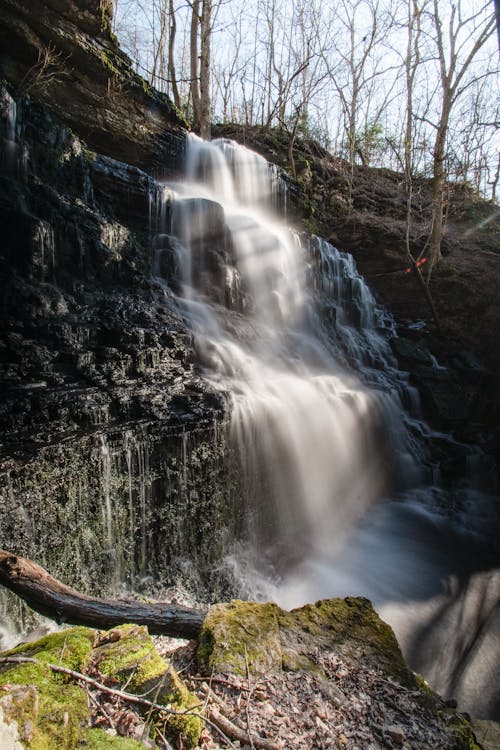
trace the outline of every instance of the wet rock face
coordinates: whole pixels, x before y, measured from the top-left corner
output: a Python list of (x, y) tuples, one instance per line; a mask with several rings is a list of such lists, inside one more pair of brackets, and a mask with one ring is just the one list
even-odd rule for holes
[(425, 414), (430, 421), (443, 429), (464, 431), (464, 426), (473, 421), (486, 423), (491, 409), (491, 392), (495, 386), (495, 379), (491, 372), (485, 369), (471, 352), (464, 351), (442, 356), (439, 363), (423, 342), (400, 335), (392, 340), (392, 347), (401, 367), (409, 371), (411, 380), (419, 389)]
[[(160, 275), (154, 276), (160, 186), (141, 169), (94, 153), (47, 109), (24, 99), (14, 100), (5, 86), (0, 93), (4, 155), (0, 177), (0, 218), (4, 232), (0, 285), (2, 331), (0, 346), (1, 407), (0, 544), (46, 562), (54, 574), (89, 590), (112, 588), (125, 581), (134, 585), (145, 579), (171, 581), (181, 558), (189, 558), (205, 573), (226, 548), (235, 523), (231, 505), (235, 490), (225, 429), (226, 398), (201, 378), (191, 334), (175, 303), (175, 272), (164, 264)], [(222, 529), (216, 540), (210, 529)]]

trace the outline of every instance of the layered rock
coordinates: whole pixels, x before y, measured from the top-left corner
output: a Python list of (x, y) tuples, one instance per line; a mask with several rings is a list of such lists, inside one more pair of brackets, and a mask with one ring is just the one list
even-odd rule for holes
[(21, 0), (1, 0), (0, 11), (2, 16), (0, 76), (4, 77), (22, 93), (47, 106), (86, 141), (90, 148), (125, 162), (163, 174), (178, 168), (178, 161), (184, 147), (185, 122), (167, 97), (159, 93), (133, 72), (129, 58), (122, 53), (110, 29), (112, 4), (109, 0), (49, 0), (37, 4), (36, 11)]
[[(163, 189), (145, 170), (96, 153), (53, 112), (4, 83), (0, 91), (3, 142), (0, 205), (3, 230), (1, 288), (2, 307), (1, 370), (1, 544), (33, 556), (73, 583), (92, 589), (140, 581), (151, 575), (171, 582), (182, 559), (196, 561), (191, 571), (206, 570), (224, 552), (237, 524), (232, 506), (237, 495), (225, 433), (225, 396), (202, 380), (191, 335), (164, 276), (175, 286), (175, 248), (159, 236)], [(120, 129), (100, 131), (110, 153), (119, 153)], [(82, 99), (66, 95), (70, 105), (81, 106)], [(137, 108), (132, 94), (127, 102), (133, 116)], [(152, 130), (148, 137), (161, 139), (161, 134)], [(175, 121), (168, 131), (175, 136)]]

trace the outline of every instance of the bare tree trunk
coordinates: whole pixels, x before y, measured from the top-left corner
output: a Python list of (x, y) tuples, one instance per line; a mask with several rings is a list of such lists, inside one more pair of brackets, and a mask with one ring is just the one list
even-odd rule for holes
[(173, 0), (169, 0), (169, 8), (170, 26), (169, 33), (168, 56), (168, 73), (172, 89), (172, 94), (175, 106), (179, 109), (181, 109), (181, 104), (177, 81), (174, 58), (176, 30), (177, 26)]
[(489, 184), (491, 184), (491, 203), (496, 204), (496, 192), (500, 176), (500, 152), (498, 158), (496, 169), (493, 179)]
[(444, 163), (445, 155), (445, 138), (447, 130), (447, 116), (443, 116), (438, 129), (433, 155), (432, 201), (432, 219), (429, 240), (428, 257), (427, 278), (429, 279), (433, 269), (442, 258), (441, 249), (441, 245), (443, 230), (443, 197), (445, 177)]
[(210, 95), (210, 64), (211, 22), (212, 0), (203, 0), (202, 4), (201, 27), (200, 64), (200, 101), (199, 120), (200, 134), (202, 138), (209, 139), (211, 130)]
[(153, 67), (150, 76), (150, 83), (155, 86), (155, 80), (159, 72), (161, 76), (162, 61), (164, 56), (164, 50), (166, 38), (167, 24), (167, 17), (166, 0), (163, 1), (159, 7), (160, 23), (160, 31), (157, 45), (154, 51)]
[[(477, 13), (467, 18), (463, 15), (465, 3), (458, 0), (456, 4), (452, 4), (447, 27), (447, 40), (445, 38), (438, 0), (433, 0), (432, 20), (434, 27), (436, 47), (440, 68), (441, 102), (439, 122), (437, 123), (433, 154), (433, 170), (432, 189), (433, 211), (431, 228), (429, 238), (429, 261), (427, 269), (427, 283), (429, 282), (432, 271), (441, 258), (441, 244), (443, 229), (443, 195), (445, 180), (444, 162), (446, 155), (446, 145), (451, 111), (456, 101), (469, 85), (463, 83), (464, 77), (477, 54), (494, 32), (495, 24), (495, 16), (491, 16), (478, 27), (475, 26)], [(460, 41), (460, 36), (466, 29), (472, 42), (466, 53), (465, 42)], [(459, 52), (465, 56), (461, 62)]]
[(190, 74), (191, 82), (190, 87), (193, 112), (193, 126), (195, 130), (199, 130), (200, 124), (200, 94), (199, 77), (198, 54), (198, 33), (200, 21), (199, 12), (199, 4), (200, 0), (192, 0), (192, 9), (190, 33)]
[(425, 7), (425, 0), (420, 8), (417, 0), (413, 0), (412, 6), (409, 10), (408, 27), (408, 39), (405, 63), (406, 91), (407, 98), (406, 103), (406, 121), (404, 145), (404, 165), (406, 196), (407, 201), (405, 242), (407, 258), (414, 275), (425, 297), (437, 328), (441, 332), (441, 323), (433, 299), (412, 251), (411, 244), (411, 232), (413, 208), (413, 160), (412, 155), (413, 133), (413, 100), (415, 79), (418, 68), (421, 62), (419, 48), (421, 29), (421, 15)]
[(296, 168), (294, 156), (294, 149), (298, 131), (301, 115), (300, 107), (296, 109), (293, 124), (293, 128), (291, 134), (289, 131), (288, 155), (289, 167), (291, 175), (295, 180), (297, 177)]

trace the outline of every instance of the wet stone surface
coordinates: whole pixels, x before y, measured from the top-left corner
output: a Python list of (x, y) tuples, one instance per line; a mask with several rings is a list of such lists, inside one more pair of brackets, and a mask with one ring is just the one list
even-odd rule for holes
[(179, 573), (180, 561), (188, 557), (193, 561), (185, 576), (194, 580), (223, 554), (237, 525), (232, 507), (235, 482), (226, 437), (226, 396), (203, 380), (191, 334), (168, 283), (154, 275), (155, 238), (161, 227), (160, 204), (163, 188), (141, 169), (94, 153), (49, 111), (25, 99), (14, 100), (6, 87), (1, 87), (3, 135), (16, 147), (0, 176), (0, 215), (3, 228), (1, 290), (0, 378), (2, 393), (0, 408), (0, 529), (3, 546), (46, 562), (54, 574), (86, 589), (112, 590), (124, 584), (139, 586), (153, 574), (171, 582)]

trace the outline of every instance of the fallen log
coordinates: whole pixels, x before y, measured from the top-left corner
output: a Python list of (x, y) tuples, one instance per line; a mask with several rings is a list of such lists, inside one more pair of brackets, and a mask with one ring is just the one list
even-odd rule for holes
[(161, 602), (149, 603), (138, 601), (115, 600), (96, 598), (80, 593), (51, 576), (41, 567), (30, 560), (8, 552), (0, 550), (0, 583), (20, 597), (35, 611), (59, 623), (88, 626), (99, 629), (108, 629), (127, 622), (147, 626), (150, 633), (190, 639), (198, 637), (206, 612), (174, 604)]

